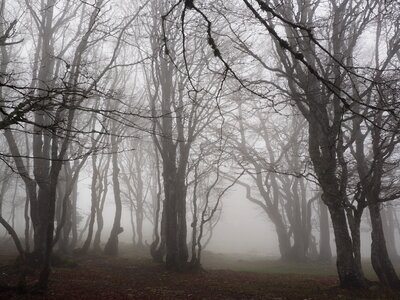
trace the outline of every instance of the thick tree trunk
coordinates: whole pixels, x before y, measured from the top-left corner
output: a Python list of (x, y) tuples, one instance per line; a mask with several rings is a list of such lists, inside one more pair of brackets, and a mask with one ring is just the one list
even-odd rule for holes
[(52, 88), (53, 82), (51, 82), (54, 72), (55, 60), (53, 44), (53, 36), (54, 32), (53, 23), (53, 19), (55, 0), (48, 0), (44, 5), (43, 9), (44, 13), (43, 20), (46, 21), (42, 24), (43, 34), (43, 38), (40, 50), (41, 54), (41, 58), (37, 80), (38, 90), (38, 96), (43, 99), (41, 103), (45, 109), (34, 112), (35, 121), (33, 139), (33, 171), (36, 183), (39, 187), (38, 192), (38, 207), (39, 222), (35, 228), (34, 237), (35, 242), (34, 251), (43, 260), (47, 254), (46, 246), (47, 240), (47, 230), (52, 217), (48, 215), (52, 211), (51, 206), (56, 196), (54, 191), (54, 199), (50, 190), (52, 189), (49, 185), (50, 177), (51, 142), (52, 140), (50, 131), (45, 127), (53, 124), (47, 110), (51, 111), (53, 109), (45, 107), (50, 101), (47, 91)]
[(34, 256), (37, 263), (41, 264), (45, 257), (46, 253), (47, 227), (50, 221), (49, 218), (50, 195), (49, 191), (50, 187), (44, 187), (45, 184), (43, 182), (42, 187), (39, 187), (38, 199), (39, 207), (39, 218), (40, 222), (37, 225), (34, 231)]
[(178, 231), (177, 208), (177, 199), (176, 195), (175, 186), (174, 173), (176, 175), (175, 168), (170, 169), (172, 168), (165, 163), (164, 164), (167, 168), (164, 169), (164, 180), (165, 202), (164, 209), (166, 212), (166, 230), (165, 234), (166, 238), (166, 265), (167, 269), (178, 270), (180, 269), (179, 249), (178, 244)]
[(355, 212), (354, 210), (350, 208), (346, 208), (347, 216), (348, 223), (350, 228), (353, 247), (353, 252), (357, 268), (362, 276), (364, 276), (364, 274), (362, 268), (361, 244), (360, 228), (361, 224), (361, 219), (363, 212), (364, 209), (363, 204), (360, 203), (359, 206)]
[(342, 207), (333, 205), (328, 208), (330, 213), (335, 236), (336, 244), (337, 260), (337, 264), (336, 262), (341, 287), (346, 288), (352, 288), (356, 287), (361, 288), (365, 286), (365, 280), (362, 274), (358, 268), (355, 258), (354, 258), (352, 241), (348, 230), (345, 213)]
[(400, 281), (390, 260), (386, 246), (386, 242), (385, 240), (379, 205), (375, 202), (369, 201), (368, 207), (370, 212), (372, 230), (371, 235), (372, 242), (371, 245), (371, 262), (374, 269), (381, 283), (391, 288), (400, 289)]
[(275, 214), (269, 213), (268, 214), (270, 218), (274, 224), (276, 233), (278, 238), (278, 242), (279, 250), (281, 256), (281, 260), (285, 261), (289, 261), (293, 260), (292, 253), (291, 245), (289, 236), (285, 226), (283, 222), (280, 222), (276, 219), (280, 219), (280, 215), (276, 216)]
[(332, 254), (330, 244), (330, 235), (329, 220), (328, 209), (326, 205), (321, 201), (320, 202), (320, 232), (319, 253), (319, 260), (323, 262), (330, 262), (332, 258)]
[[(57, 179), (53, 179), (53, 182), (48, 193), (49, 197), (48, 217), (45, 232), (45, 247), (43, 267), (40, 273), (38, 284), (39, 287), (43, 289), (47, 289), (51, 268), (51, 258), (53, 246), (54, 222), (55, 217), (56, 193), (56, 185)], [(58, 173), (56, 177), (57, 178)]]
[(306, 213), (306, 208), (302, 204), (300, 198), (299, 183), (300, 183), (298, 178), (295, 178), (292, 186), (293, 202), (293, 218), (292, 222), (293, 234), (294, 243), (291, 250), (293, 259), (296, 261), (305, 261), (307, 252), (306, 245), (308, 237), (306, 232), (306, 228), (302, 221), (307, 218), (302, 213)]
[(64, 166), (65, 168), (62, 176), (60, 173), (59, 183), (57, 187), (56, 216), (57, 226), (62, 226), (62, 230), (60, 231), (58, 239), (55, 243), (57, 243), (58, 249), (59, 252), (65, 254), (69, 252), (69, 238), (71, 227), (71, 198), (67, 194), (67, 190), (72, 182), (72, 171), (71, 167), (67, 161)]
[[(361, 185), (365, 195), (370, 214), (371, 228), (372, 226), (371, 237), (372, 241), (371, 246), (371, 263), (381, 283), (386, 286), (397, 289), (400, 288), (400, 281), (395, 271), (389, 256), (386, 244), (380, 209), (379, 198), (382, 187), (385, 160), (381, 146), (381, 129), (374, 127), (372, 137), (373, 155), (373, 159), (372, 163), (368, 161), (364, 152), (366, 148), (364, 144), (365, 138), (362, 134), (361, 125), (361, 119), (355, 119), (353, 123), (356, 140), (356, 149), (355, 156), (357, 163), (357, 167), (360, 178)], [(380, 124), (381, 113), (376, 116), (376, 124)]]
[(188, 250), (186, 240), (187, 231), (186, 220), (186, 188), (184, 183), (177, 178), (178, 177), (174, 163), (166, 162), (163, 164), (167, 167), (164, 172), (164, 179), (165, 201), (164, 208), (166, 211), (166, 230), (165, 234), (166, 242), (166, 265), (168, 269), (175, 270), (182, 270), (188, 259)]
[[(346, 202), (344, 196), (346, 191), (342, 189), (341, 183), (345, 178), (338, 177), (337, 166), (337, 152), (341, 150), (336, 148), (336, 139), (337, 135), (327, 135), (324, 129), (329, 127), (329, 119), (326, 111), (317, 111), (316, 104), (312, 109), (315, 117), (309, 121), (309, 152), (323, 193), (321, 197), (323, 202), (327, 205), (330, 213), (336, 245), (337, 260), (336, 262), (340, 285), (344, 288), (362, 288), (366, 286), (365, 279), (355, 260), (354, 253), (354, 245), (351, 238), (346, 218), (345, 209), (343, 205)], [(316, 119), (317, 115), (321, 118)], [(332, 134), (333, 127), (330, 131)]]

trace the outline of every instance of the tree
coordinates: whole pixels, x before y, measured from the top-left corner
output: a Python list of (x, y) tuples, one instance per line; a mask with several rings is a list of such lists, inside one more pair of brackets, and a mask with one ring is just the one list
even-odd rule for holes
[[(217, 76), (207, 70), (206, 60), (210, 57), (210, 53), (202, 51), (204, 43), (195, 38), (186, 40), (183, 47), (180, 47), (178, 38), (179, 30), (172, 24), (168, 25), (154, 17), (151, 28), (152, 34), (150, 38), (151, 48), (153, 52), (152, 74), (147, 77), (152, 87), (148, 96), (154, 122), (154, 140), (162, 165), (163, 190), (165, 199), (163, 205), (165, 213), (166, 268), (182, 270), (188, 260), (186, 208), (187, 187), (186, 180), (190, 153), (195, 141), (203, 130), (219, 117), (219, 106), (213, 103), (215, 97), (219, 97), (219, 86), (217, 81), (213, 80)], [(163, 14), (167, 9), (167, 2), (158, 4), (152, 2), (152, 16)], [(160, 49), (160, 43), (164, 38), (168, 41), (166, 46)], [(186, 77), (180, 70), (186, 70), (190, 76)]]
[[(34, 259), (42, 268), (38, 288), (47, 288), (50, 271), (50, 263), (54, 240), (56, 208), (65, 208), (63, 212), (57, 211), (58, 216), (68, 215), (68, 197), (63, 201), (57, 198), (62, 194), (67, 195), (73, 187), (68, 183), (58, 181), (66, 161), (83, 158), (72, 151), (75, 145), (79, 150), (80, 143), (89, 141), (85, 137), (88, 123), (76, 121), (78, 116), (83, 120), (87, 120), (92, 112), (99, 114), (107, 114), (103, 109), (97, 110), (94, 104), (107, 91), (106, 76), (110, 70), (120, 67), (118, 57), (126, 31), (137, 17), (142, 7), (132, 16), (122, 17), (110, 27), (107, 21), (107, 14), (104, 9), (107, 5), (104, 1), (100, 0), (92, 4), (75, 1), (66, 1), (57, 6), (55, 0), (47, 0), (37, 6), (28, 1), (14, 4), (29, 12), (26, 18), (26, 28), (30, 28), (29, 42), (24, 41), (26, 47), (31, 47), (34, 53), (32, 68), (26, 68), (18, 80), (11, 77), (1, 85), (2, 107), (7, 97), (11, 105), (2, 113), (3, 121), (8, 122), (2, 131), (7, 141), (14, 166), (25, 185), (30, 205), (30, 215), (34, 230)], [(2, 49), (2, 66), (5, 75), (10, 65), (7, 47), (15, 45), (10, 39), (10, 32), (5, 31)], [(26, 150), (18, 143), (19, 133), (16, 124), (22, 120), (27, 125), (23, 129), (29, 133), (26, 139), (27, 155), (21, 155)], [(29, 63), (30, 57), (24, 55), (30, 51), (20, 51), (20, 61)], [(65, 222), (60, 220), (60, 225), (56, 233), (58, 237)], [(108, 112), (112, 117), (120, 112)], [(81, 152), (84, 159), (90, 154)], [(20, 85), (25, 93), (19, 93)], [(4, 9), (5, 1), (1, 3)]]
[(221, 137), (219, 129), (215, 137), (210, 133), (217, 128), (211, 128), (210, 132), (203, 132), (202, 137), (204, 140), (200, 143), (199, 151), (192, 154), (188, 177), (188, 186), (191, 190), (191, 196), (192, 220), (191, 225), (192, 229), (191, 244), (191, 257), (190, 264), (193, 269), (201, 269), (201, 262), (202, 252), (212, 238), (214, 228), (220, 220), (222, 208), (222, 198), (238, 181), (245, 171), (243, 171), (235, 176), (230, 177), (228, 183), (224, 185), (225, 179), (223, 175), (224, 163), (228, 162), (229, 156), (225, 155), (226, 138)]
[[(244, 170), (255, 184), (258, 191), (259, 196), (254, 196), (252, 192), (252, 185), (240, 180), (239, 184), (246, 188), (247, 199), (262, 208), (275, 227), (278, 239), (280, 253), (283, 260), (293, 260), (302, 261), (306, 260), (311, 240), (311, 205), (317, 198), (313, 196), (306, 182), (308, 159), (306, 152), (306, 134), (303, 127), (304, 121), (301, 116), (296, 116), (296, 112), (287, 112), (291, 121), (287, 121), (288, 117), (276, 116), (263, 110), (250, 102), (246, 105), (242, 98), (242, 102), (238, 104), (238, 111), (233, 118), (237, 120), (237, 134), (229, 134), (233, 150), (233, 156), (240, 168)], [(284, 115), (284, 108), (280, 112)]]
[(154, 211), (157, 204), (152, 202), (152, 197), (156, 202), (157, 194), (157, 190), (156, 175), (154, 171), (155, 167), (153, 163), (155, 154), (151, 140), (142, 135), (139, 140), (135, 141), (131, 140), (127, 141), (127, 146), (131, 149), (135, 148), (135, 150), (126, 152), (121, 160), (120, 165), (124, 190), (121, 190), (126, 199), (126, 203), (130, 209), (132, 230), (133, 234), (133, 245), (139, 249), (145, 246), (143, 238), (143, 224), (146, 218), (154, 225), (159, 221), (150, 217), (156, 213)]
[[(309, 152), (313, 167), (323, 192), (322, 199), (329, 209), (335, 236), (337, 255), (337, 265), (340, 282), (343, 287), (364, 287), (365, 283), (360, 266), (357, 261), (357, 245), (353, 244), (352, 235), (357, 239), (356, 225), (349, 233), (346, 220), (347, 202), (348, 173), (342, 161), (346, 150), (342, 133), (342, 122), (346, 114), (357, 115), (354, 105), (370, 106), (363, 98), (366, 90), (375, 87), (376, 77), (386, 70), (387, 64), (394, 57), (390, 53), (397, 52), (399, 41), (393, 36), (391, 40), (389, 53), (383, 64), (370, 78), (356, 73), (354, 65), (348, 63), (348, 59), (356, 56), (355, 48), (362, 39), (362, 35), (373, 23), (379, 1), (367, 4), (357, 1), (328, 2), (327, 10), (321, 11), (322, 3), (300, 3), (294, 6), (290, 3), (255, 1), (243, 0), (243, 4), (232, 5), (229, 9), (221, 8), (220, 13), (225, 10), (241, 10), (246, 16), (245, 21), (255, 21), (259, 30), (264, 30), (271, 38), (277, 57), (276, 64), (269, 65), (253, 44), (258, 44), (259, 40), (240, 40), (233, 26), (228, 27), (233, 40), (238, 40), (244, 52), (248, 54), (267, 72), (275, 72), (285, 81), (277, 83), (269, 79), (247, 80), (245, 73), (238, 74), (234, 67), (229, 64), (214, 37), (213, 24), (207, 6), (198, 7), (193, 1), (179, 1), (170, 11), (174, 11), (183, 3), (183, 15), (190, 10), (202, 18), (206, 24), (208, 43), (229, 74), (238, 80), (242, 87), (252, 93), (267, 99), (273, 98), (262, 92), (265, 85), (273, 86), (284, 95), (288, 96), (307, 120), (309, 129)], [(348, 88), (355, 77), (359, 82), (366, 80), (369, 84), (364, 91), (358, 90), (360, 97), (354, 97)], [(383, 109), (388, 112), (396, 108), (388, 106)], [(280, 84), (285, 82), (289, 89), (284, 89)], [(233, 23), (228, 18), (224, 18), (229, 26)], [(379, 112), (379, 108), (373, 105), (369, 107)], [(332, 24), (326, 21), (333, 19)], [(188, 35), (186, 30), (183, 34)]]

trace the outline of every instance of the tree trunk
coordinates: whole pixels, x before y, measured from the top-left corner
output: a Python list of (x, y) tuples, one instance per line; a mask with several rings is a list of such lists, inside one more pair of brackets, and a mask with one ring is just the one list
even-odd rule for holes
[(97, 192), (96, 186), (98, 179), (98, 172), (94, 170), (96, 170), (96, 166), (97, 156), (93, 154), (92, 159), (92, 163), (93, 175), (91, 185), (91, 211), (89, 219), (88, 228), (88, 234), (86, 239), (82, 247), (79, 251), (79, 253), (83, 254), (87, 253), (90, 247), (92, 241), (93, 233), (93, 229), (95, 221), (96, 211), (96, 207), (98, 199), (96, 198), (98, 197)]
[(178, 199), (177, 208), (178, 210), (177, 214), (178, 220), (178, 239), (179, 255), (179, 259), (182, 265), (183, 265), (188, 261), (189, 255), (187, 244), (187, 233), (186, 210), (186, 187), (184, 181), (180, 183), (180, 191)]
[(176, 173), (174, 167), (169, 166), (170, 164), (164, 162), (164, 166), (166, 167), (164, 170), (164, 180), (165, 202), (164, 209), (166, 212), (166, 230), (165, 234), (166, 238), (166, 265), (167, 269), (177, 270), (180, 269), (180, 265), (178, 243), (178, 231), (177, 208), (177, 198), (175, 188), (175, 183), (174, 176)]
[(134, 208), (132, 203), (131, 201), (130, 208), (130, 220), (132, 232), (132, 243), (135, 248), (136, 246), (136, 232), (134, 216), (134, 211), (133, 213)]
[(395, 207), (385, 207), (385, 208), (381, 210), (381, 213), (384, 231), (386, 242), (387, 249), (390, 259), (395, 262), (400, 262), (400, 257), (398, 253), (396, 248), (395, 225), (395, 219), (394, 215), (396, 212)]
[(153, 231), (154, 239), (150, 247), (150, 253), (154, 261), (161, 263), (165, 254), (165, 225), (166, 219), (165, 215), (166, 211), (165, 209), (162, 210), (161, 221), (160, 223), (161, 200), (162, 188), (160, 169), (160, 162), (157, 150), (156, 146), (154, 151), (155, 157), (155, 172), (153, 175), (156, 180), (157, 184), (157, 193), (153, 195), (153, 208), (155, 205), (154, 218), (154, 229)]
[(166, 253), (166, 209), (162, 209), (162, 213), (160, 225), (160, 233), (155, 235), (155, 239), (151, 245), (150, 248), (150, 252), (152, 257), (154, 261), (159, 263), (163, 262), (163, 259)]
[(138, 205), (136, 213), (136, 222), (137, 240), (137, 247), (142, 248), (144, 247), (143, 238), (143, 203), (138, 203)]
[(96, 220), (97, 218), (97, 228), (93, 243), (93, 250), (96, 252), (101, 252), (101, 245), (100, 247), (101, 239), (101, 234), (104, 226), (104, 222), (103, 218), (102, 213), (99, 208), (99, 205), (97, 208)]
[(120, 170), (118, 164), (118, 143), (115, 134), (115, 129), (114, 133), (111, 137), (112, 151), (112, 164), (113, 168), (112, 177), (114, 196), (115, 205), (116, 209), (115, 214), (113, 226), (111, 231), (110, 236), (104, 248), (104, 254), (112, 256), (118, 256), (118, 235), (124, 231), (120, 224), (121, 222), (122, 207), (120, 186), (119, 183), (119, 174)]
[(77, 184), (75, 181), (72, 193), (72, 198), (71, 203), (72, 201), (71, 212), (71, 224), (72, 230), (71, 228), (72, 233), (72, 237), (71, 241), (70, 246), (71, 249), (75, 249), (77, 243), (78, 237), (78, 230), (77, 211), (77, 199), (78, 193), (77, 188)]
[(374, 269), (381, 283), (392, 288), (396, 289), (400, 288), (400, 281), (390, 260), (386, 246), (386, 242), (385, 240), (379, 205), (376, 202), (368, 201), (368, 206), (370, 213), (372, 229), (371, 234), (372, 243), (371, 244), (371, 262)]
[(306, 212), (306, 208), (302, 207), (300, 199), (299, 183), (299, 179), (295, 178), (292, 185), (293, 203), (293, 222), (292, 226), (294, 243), (291, 250), (292, 254), (292, 258), (297, 261), (306, 261), (306, 255), (307, 251), (306, 247), (306, 243), (308, 236), (306, 236), (306, 229), (302, 221), (307, 217), (302, 215), (302, 212)]
[(330, 235), (329, 220), (328, 209), (326, 205), (321, 201), (320, 202), (320, 238), (319, 249), (319, 260), (323, 262), (330, 262), (332, 258), (332, 254), (330, 244)]
[(135, 158), (136, 169), (137, 175), (137, 188), (136, 193), (137, 197), (136, 206), (136, 220), (137, 242), (137, 247), (142, 248), (143, 248), (144, 244), (143, 243), (143, 226), (144, 206), (143, 208), (144, 202), (144, 194), (143, 192), (144, 188), (142, 176), (141, 161), (142, 156), (137, 155)]
[(341, 287), (346, 288), (360, 288), (365, 287), (365, 280), (363, 276), (360, 272), (358, 268), (354, 257), (352, 241), (350, 236), (348, 230), (345, 213), (342, 207), (333, 205), (328, 207), (330, 213), (336, 241), (337, 263), (336, 262)]
[(276, 233), (278, 238), (278, 242), (280, 254), (281, 256), (281, 260), (286, 261), (290, 261), (294, 260), (289, 236), (287, 231), (283, 223), (277, 222), (276, 223), (275, 218), (270, 218), (274, 224)]

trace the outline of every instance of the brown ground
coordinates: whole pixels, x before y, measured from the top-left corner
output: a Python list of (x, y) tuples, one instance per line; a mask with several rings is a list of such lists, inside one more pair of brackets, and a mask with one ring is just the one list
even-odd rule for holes
[[(276, 299), (400, 299), (400, 295), (383, 289), (375, 285), (365, 291), (346, 291), (337, 287), (337, 277), (332, 275), (324, 276), (312, 274), (286, 274), (250, 272), (226, 270), (212, 270), (196, 273), (174, 273), (165, 271), (162, 266), (153, 263), (147, 258), (108, 258), (100, 256), (89, 256), (91, 257), (74, 259), (74, 263), (66, 263), (64, 267), (54, 268), (48, 294), (20, 295), (10, 290), (0, 291), (0, 299), (126, 299)], [(13, 281), (12, 268), (0, 263), (0, 284), (5, 284)]]

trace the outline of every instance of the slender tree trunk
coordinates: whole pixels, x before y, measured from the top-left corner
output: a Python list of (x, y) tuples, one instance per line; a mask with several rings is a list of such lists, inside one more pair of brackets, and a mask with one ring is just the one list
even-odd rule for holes
[[(104, 225), (103, 215), (102, 204), (100, 199), (97, 199), (96, 204), (96, 216), (97, 228), (94, 239), (93, 244), (93, 250), (96, 252), (101, 252), (101, 246), (100, 248), (101, 239), (101, 235)], [(105, 195), (103, 194), (107, 192), (105, 191), (106, 187), (102, 181), (106, 181), (107, 174), (106, 172), (105, 177), (104, 179), (100, 177), (100, 172), (97, 173), (99, 173), (98, 178), (99, 186), (97, 194), (97, 197), (100, 197), (100, 195)], [(105, 200), (105, 196), (104, 196), (104, 200)], [(104, 183), (107, 184), (107, 182)]]
[(98, 172), (94, 170), (96, 170), (96, 166), (97, 156), (93, 154), (92, 158), (92, 162), (93, 174), (91, 186), (91, 211), (88, 224), (88, 234), (86, 239), (82, 247), (79, 252), (82, 254), (86, 254), (88, 251), (90, 247), (92, 240), (95, 220), (96, 214), (96, 208), (98, 199), (96, 198), (98, 197), (97, 193), (97, 189), (96, 187), (98, 179)]
[(133, 213), (134, 208), (131, 202), (130, 209), (130, 220), (132, 231), (132, 242), (134, 247), (136, 247), (137, 243), (136, 242), (136, 232), (134, 216), (134, 211)]
[(154, 261), (159, 263), (163, 262), (163, 260), (166, 254), (166, 209), (163, 209), (162, 212), (160, 226), (160, 231), (159, 236), (156, 236), (155, 239), (150, 248), (150, 252), (152, 256)]
[(29, 236), (30, 229), (30, 225), (29, 208), (29, 195), (26, 191), (26, 196), (24, 210), (25, 229), (24, 233), (25, 239), (25, 250), (28, 254), (30, 251), (30, 234)]
[(158, 151), (155, 146), (154, 156), (155, 154), (155, 172), (153, 176), (156, 180), (157, 184), (157, 193), (153, 199), (153, 204), (156, 208), (154, 212), (154, 229), (153, 231), (154, 239), (150, 247), (150, 253), (154, 261), (161, 263), (163, 259), (165, 252), (165, 216), (166, 210), (164, 209), (162, 210), (162, 214), (160, 219), (161, 205), (161, 201), (162, 187), (160, 169), (160, 163)]
[(110, 235), (109, 239), (104, 248), (104, 254), (112, 256), (118, 256), (118, 235), (124, 231), (120, 224), (121, 222), (122, 209), (121, 194), (119, 182), (119, 174), (120, 170), (118, 164), (118, 142), (115, 136), (115, 130), (114, 133), (111, 137), (112, 151), (112, 164), (113, 168), (112, 177), (114, 196), (115, 205), (116, 209), (115, 214), (113, 226)]
[(71, 241), (70, 246), (71, 249), (75, 249), (78, 239), (78, 230), (77, 211), (77, 198), (78, 194), (77, 187), (77, 182), (75, 182), (74, 185), (71, 198), (72, 198), (71, 203), (72, 201), (71, 214), (71, 224), (72, 230), (71, 228), (72, 233), (72, 237)]
[(179, 255), (179, 259), (182, 266), (188, 261), (189, 256), (187, 244), (187, 233), (186, 210), (186, 187), (184, 182), (181, 182), (180, 185), (181, 186), (177, 205), (178, 213), (177, 211), (178, 223), (178, 239)]
[[(192, 257), (191, 258), (191, 262), (190, 260), (191, 265), (195, 266), (199, 263), (197, 257), (196, 248), (197, 244), (197, 240), (198, 218), (198, 206), (197, 199), (198, 201), (197, 194), (198, 184), (198, 180), (195, 180), (193, 188), (192, 200), (193, 208), (192, 221), (191, 225), (192, 229), (191, 250)], [(194, 168), (194, 175), (195, 179), (198, 178), (198, 170), (199, 164), (196, 164)]]
[(394, 214), (396, 213), (395, 208), (396, 207), (385, 207), (385, 208), (381, 210), (381, 213), (385, 236), (387, 249), (390, 259), (395, 262), (400, 262), (400, 257), (398, 253), (396, 248), (395, 225), (395, 221)]
[(143, 248), (144, 247), (143, 238), (143, 203), (140, 203), (137, 208), (136, 217), (136, 221), (137, 239), (137, 245), (139, 248)]
[[(84, 233), (85, 233), (89, 226), (89, 224), (91, 219), (91, 215), (88, 215), (86, 219), (85, 223), (82, 229), (80, 230), (79, 235), (77, 239), (77, 241), (78, 243), (82, 241)], [(80, 248), (80, 250), (78, 252), (82, 250)]]
[(101, 236), (104, 225), (103, 211), (106, 199), (108, 192), (108, 172), (110, 161), (110, 156), (108, 156), (104, 166), (101, 168), (101, 162), (97, 169), (99, 181), (99, 186), (97, 194), (100, 199), (97, 200), (96, 213), (97, 211), (97, 228), (93, 244), (94, 251), (98, 252), (102, 251), (100, 246), (101, 242)]

